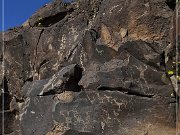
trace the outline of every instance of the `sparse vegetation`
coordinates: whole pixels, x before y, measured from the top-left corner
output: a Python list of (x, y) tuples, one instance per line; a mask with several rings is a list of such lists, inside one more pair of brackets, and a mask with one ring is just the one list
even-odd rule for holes
[(167, 71), (168, 75), (173, 75), (175, 73), (171, 70), (169, 70)]

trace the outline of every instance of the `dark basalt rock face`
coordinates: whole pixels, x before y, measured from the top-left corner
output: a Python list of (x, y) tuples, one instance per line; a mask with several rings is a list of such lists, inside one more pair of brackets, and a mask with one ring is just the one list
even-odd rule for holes
[(1, 87), (5, 87), (5, 93), (1, 93), (0, 99), (5, 98), (4, 107), (5, 129), (5, 134), (26, 135), (129, 135), (176, 135), (176, 111), (177, 99), (174, 97), (179, 94), (174, 87), (174, 79), (175, 75), (167, 75), (168, 70), (174, 70), (173, 64), (175, 60), (175, 36), (176, 22), (175, 11), (180, 7), (170, 0), (112, 0), (79, 0), (68, 3), (64, 3), (60, 0), (56, 0), (41, 8), (26, 21), (21, 27), (17, 27), (6, 31), (3, 41), (0, 39), (1, 45), (4, 41), (4, 56), (0, 53), (0, 61), (2, 66), (4, 57), (5, 71), (5, 75), (0, 74)]

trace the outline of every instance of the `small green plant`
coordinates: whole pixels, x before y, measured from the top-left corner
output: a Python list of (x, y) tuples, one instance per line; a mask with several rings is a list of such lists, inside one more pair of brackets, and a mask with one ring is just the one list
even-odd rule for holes
[(176, 62), (173, 62), (173, 64), (177, 64), (175, 63), (180, 64), (180, 61)]
[(167, 73), (169, 75), (173, 75), (175, 73), (171, 70), (168, 70)]

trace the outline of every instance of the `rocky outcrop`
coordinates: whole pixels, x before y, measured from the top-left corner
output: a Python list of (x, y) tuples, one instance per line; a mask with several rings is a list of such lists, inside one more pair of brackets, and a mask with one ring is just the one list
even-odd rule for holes
[(5, 73), (0, 75), (5, 93), (1, 93), (1, 98), (5, 98), (4, 102), (5, 110), (4, 114), (5, 122), (4, 130), (5, 134), (30, 135), (138, 135), (175, 135), (176, 131), (177, 115), (176, 111), (178, 92), (173, 83), (172, 76), (176, 79), (174, 63), (175, 63), (175, 41), (176, 19), (175, 11), (179, 9), (174, 1), (168, 0), (133, 0), (79, 0), (65, 4), (62, 0), (56, 0), (41, 8), (26, 21), (21, 27), (17, 27), (4, 32), (4, 39), (0, 41), (4, 48), (4, 57), (1, 49), (1, 65), (4, 61)]

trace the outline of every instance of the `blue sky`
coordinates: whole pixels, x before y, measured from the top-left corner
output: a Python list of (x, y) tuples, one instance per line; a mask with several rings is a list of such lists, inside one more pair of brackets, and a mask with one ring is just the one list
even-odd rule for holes
[[(44, 5), (52, 1), (53, 0), (4, 0), (4, 28), (6, 30), (13, 27), (18, 26), (19, 26), (24, 22), (37, 10)], [(2, 31), (2, 2), (3, 0), (0, 0), (1, 1), (0, 4), (1, 9), (0, 14), (0, 31)], [(69, 1), (71, 0), (67, 0), (65, 1)]]

